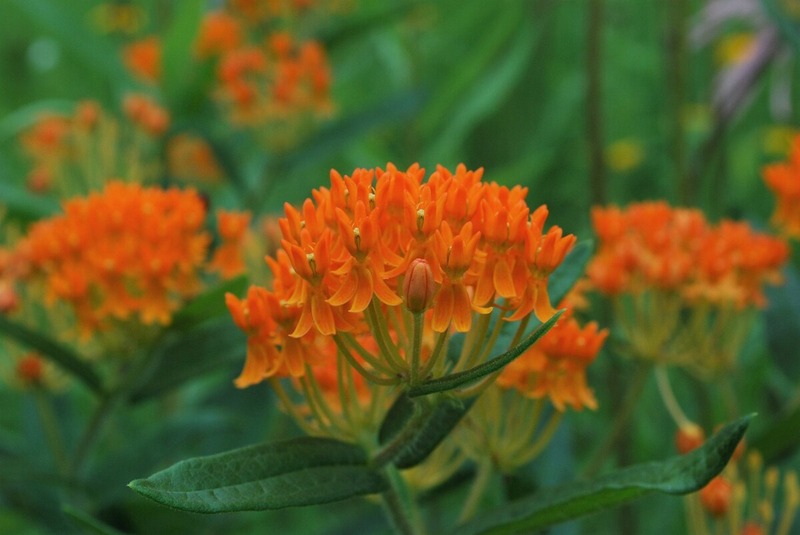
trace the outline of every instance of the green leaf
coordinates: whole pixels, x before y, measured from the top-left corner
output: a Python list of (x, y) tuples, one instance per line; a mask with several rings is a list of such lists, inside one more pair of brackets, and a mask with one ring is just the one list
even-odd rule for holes
[(247, 286), (247, 277), (243, 275), (233, 279), (225, 281), (193, 299), (183, 307), (174, 315), (171, 329), (184, 329), (195, 326), (207, 320), (229, 314), (225, 301), (225, 294), (229, 292), (238, 295), (243, 294)]
[(755, 436), (749, 443), (748, 447), (760, 452), (766, 461), (776, 461), (797, 451), (798, 447), (798, 429), (800, 429), (800, 405), (790, 412), (778, 416), (771, 421), (768, 427)]
[[(469, 410), (476, 399), (463, 400), (442, 396), (434, 407), (412, 424), (416, 427), (413, 432), (391, 461), (399, 468), (404, 469), (413, 467), (425, 460), (428, 456), (450, 433)], [(415, 414), (415, 403), (420, 403), (404, 394), (399, 396), (387, 413), (379, 431), (379, 443), (384, 444), (390, 441), (401, 433), (410, 422)]]
[(157, 396), (186, 382), (221, 368), (244, 362), (246, 350), (246, 339), (244, 333), (234, 325), (230, 318), (219, 318), (205, 323), (185, 332), (173, 332), (152, 350), (159, 353), (154, 359), (157, 363), (142, 381), (132, 396), (132, 401), (137, 402)]
[(147, 478), (133, 481), (128, 485), (135, 491), (159, 503), (181, 510), (202, 513), (214, 513), (273, 509), (333, 502), (356, 496), (384, 492), (387, 488), (387, 481), (378, 472), (366, 467), (366, 453), (358, 446), (326, 438), (303, 437), (290, 440), (246, 447), (215, 455), (185, 460)]
[(408, 396), (413, 397), (451, 390), (475, 381), (499, 370), (518, 357), (543, 336), (553, 327), (564, 311), (560, 309), (547, 321), (541, 325), (532, 333), (520, 342), (517, 346), (513, 347), (489, 361), (468, 370), (428, 381), (412, 387), (408, 391)]
[(604, 509), (614, 507), (654, 492), (659, 492), (678, 495), (693, 492), (702, 488), (725, 467), (754, 415), (749, 415), (728, 424), (702, 446), (686, 455), (674, 457), (665, 461), (640, 464), (614, 472), (590, 481), (583, 481), (552, 489), (547, 489), (533, 496), (516, 501), (489, 512), (480, 518), (457, 527), (452, 533), (460, 535), (530, 533), (560, 522)]
[(164, 40), (163, 79), (164, 91), (171, 109), (181, 106), (184, 96), (190, 89), (194, 74), (198, 71), (193, 56), (193, 44), (198, 33), (205, 6), (205, 0), (185, 0), (174, 4), (175, 8), (174, 17)]
[(67, 517), (80, 529), (82, 533), (86, 533), (98, 535), (123, 535), (123, 532), (115, 529), (103, 523), (87, 513), (70, 506), (64, 506), (62, 510)]
[(5, 317), (0, 314), (0, 333), (4, 334), (18, 342), (34, 349), (43, 357), (51, 361), (81, 381), (92, 390), (97, 393), (102, 393), (103, 387), (100, 378), (90, 366), (71, 350), (41, 333), (32, 330)]
[[(58, 203), (51, 198), (35, 195), (13, 184), (7, 182), (0, 176), (0, 199), (2, 199), (1, 205), (32, 219), (37, 219), (49, 216), (58, 211), (59, 207)], [(5, 163), (0, 157), (0, 166)]]
[(584, 240), (574, 246), (564, 259), (561, 265), (549, 276), (548, 283), (548, 292), (551, 302), (556, 306), (560, 303), (575, 284), (583, 275), (593, 252), (594, 245), (591, 240)]

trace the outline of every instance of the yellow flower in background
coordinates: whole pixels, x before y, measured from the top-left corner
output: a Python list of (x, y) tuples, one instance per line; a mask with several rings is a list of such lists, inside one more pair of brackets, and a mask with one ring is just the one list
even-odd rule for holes
[(714, 57), (717, 64), (721, 67), (728, 67), (739, 63), (746, 59), (754, 49), (755, 39), (755, 35), (751, 32), (739, 32), (723, 36), (716, 46), (714, 52)]
[(635, 169), (640, 166), (644, 159), (645, 153), (643, 146), (636, 138), (625, 138), (616, 141), (607, 147), (605, 153), (606, 164), (611, 170), (619, 172), (627, 172)]
[(792, 127), (784, 125), (775, 125), (765, 129), (762, 140), (762, 145), (764, 152), (771, 155), (788, 156), (791, 149), (793, 138), (798, 135), (799, 131)]

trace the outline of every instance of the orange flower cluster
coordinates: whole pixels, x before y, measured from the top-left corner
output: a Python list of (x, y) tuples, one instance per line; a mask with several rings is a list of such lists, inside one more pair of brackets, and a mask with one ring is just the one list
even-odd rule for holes
[(243, 242), (251, 220), (251, 214), (247, 212), (238, 212), (219, 210), (217, 214), (218, 231), (222, 242), (215, 250), (209, 266), (210, 270), (219, 272), (223, 278), (231, 278), (245, 272), (245, 264), (243, 256)]
[(605, 329), (600, 330), (594, 321), (582, 327), (568, 310), (564, 317), (538, 342), (527, 351), (504, 368), (497, 380), (497, 386), (504, 388), (514, 388), (527, 397), (538, 399), (547, 396), (557, 410), (564, 411), (567, 404), (577, 411), (587, 407), (593, 410), (597, 408), (597, 403), (593, 393), (586, 383), (586, 367), (591, 364), (602, 347), (609, 332)]
[[(123, 174), (131, 181), (140, 182), (152, 175), (157, 157), (154, 153), (153, 138), (162, 135), (169, 126), (169, 114), (150, 98), (137, 94), (127, 95), (123, 105), (124, 111), (130, 122), (121, 122), (105, 111), (94, 101), (84, 101), (77, 104), (71, 114), (44, 114), (20, 136), (21, 148), (33, 164), (27, 180), (29, 189), (40, 193), (55, 189), (64, 196), (79, 194), (98, 189), (111, 177)], [(144, 136), (136, 134), (143, 131)]]
[(297, 115), (322, 113), (329, 110), (330, 71), (324, 49), (316, 42), (296, 43), (288, 33), (274, 33), (269, 38), (265, 46), (245, 46), (229, 52), (222, 57), (218, 67), (219, 96), (233, 123), (241, 125), (255, 125), (289, 118)]
[[(558, 267), (576, 240), (573, 235), (564, 235), (559, 226), (544, 230), (548, 209), (542, 205), (532, 213), (525, 201), (528, 188), (510, 188), (481, 181), (483, 170), (469, 171), (461, 164), (454, 173), (441, 166), (423, 183), (425, 171), (415, 164), (404, 172), (389, 164), (386, 169), (358, 169), (349, 177), (332, 170), (330, 188), (315, 189), (299, 210), (287, 204), (280, 225), (284, 240), (275, 258), (266, 258), (273, 274), (273, 289), (252, 287), (242, 301), (229, 293), (226, 301), (237, 325), (248, 334), (248, 359), (238, 385), (252, 384), (277, 374), (304, 375), (304, 363), (312, 364), (318, 356), (319, 340), (333, 335), (337, 340), (370, 332), (380, 341), (407, 339), (402, 321), (390, 321), (385, 333), (374, 331), (389, 318), (402, 317), (404, 300), (401, 296), (404, 275), (415, 259), (424, 259), (431, 269), (436, 289), (424, 318), (430, 333), (471, 330), (474, 315), (487, 315), (495, 305), (502, 308), (506, 320), (517, 321), (534, 314), (544, 321), (554, 313), (547, 292), (548, 275)], [(379, 344), (385, 357), (393, 351)]]
[(205, 260), (209, 237), (202, 229), (205, 215), (204, 203), (194, 191), (164, 190), (112, 181), (101, 192), (63, 202), (64, 214), (35, 223), (17, 246), (17, 251), (30, 267), (30, 277), (43, 282), (49, 302), (64, 301), (72, 307), (84, 335), (109, 327), (111, 320), (133, 320), (148, 324), (169, 322), (172, 313), (184, 299), (198, 291), (200, 269)]
[(587, 270), (591, 281), (602, 292), (610, 295), (637, 294), (649, 288), (679, 293), (688, 303), (732, 304), (739, 308), (765, 305), (762, 285), (780, 281), (779, 269), (788, 257), (787, 245), (782, 241), (754, 231), (745, 223), (726, 221), (711, 227), (699, 210), (674, 208), (663, 202), (646, 202), (632, 205), (625, 210), (614, 207), (596, 208), (592, 211), (593, 224), (600, 241), (599, 251)]
[(768, 187), (776, 196), (776, 207), (772, 217), (772, 222), (788, 236), (795, 239), (800, 239), (800, 136), (796, 136), (792, 142), (789, 160), (785, 162), (768, 165), (763, 170), (763, 177)]

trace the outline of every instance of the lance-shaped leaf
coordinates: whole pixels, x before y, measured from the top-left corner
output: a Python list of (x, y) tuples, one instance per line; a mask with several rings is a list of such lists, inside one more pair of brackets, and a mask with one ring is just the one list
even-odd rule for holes
[(262, 510), (327, 503), (356, 496), (384, 492), (387, 488), (387, 483), (381, 474), (367, 466), (366, 453), (358, 446), (326, 438), (304, 437), (290, 440), (246, 447), (219, 454), (185, 460), (147, 478), (133, 481), (128, 486), (135, 491), (164, 505), (182, 510), (200, 513), (216, 513), (253, 510)]
[(467, 370), (424, 382), (408, 389), (408, 396), (413, 397), (452, 390), (459, 387), (476, 381), (499, 370), (521, 355), (552, 328), (561, 316), (565, 310), (559, 310), (554, 315), (518, 344), (507, 351), (484, 363)]
[[(404, 469), (413, 467), (422, 462), (449, 434), (468, 411), (474, 402), (474, 398), (463, 400), (442, 396), (433, 406), (415, 407), (418, 402), (404, 394), (399, 396), (387, 413), (379, 432), (379, 442), (383, 445), (402, 437), (402, 445), (396, 448), (390, 460), (399, 468)], [(417, 411), (423, 411), (418, 416)]]
[(590, 239), (579, 243), (568, 253), (561, 264), (548, 278), (548, 293), (552, 303), (558, 305), (584, 273), (586, 267), (592, 255), (593, 249), (593, 243)]
[(702, 488), (725, 467), (746, 430), (753, 415), (748, 415), (727, 425), (701, 447), (685, 455), (672, 458), (665, 461), (640, 464), (614, 472), (590, 481), (583, 481), (552, 489), (546, 489), (530, 497), (519, 500), (484, 514), (480, 518), (457, 527), (453, 533), (460, 535), (530, 533), (554, 524), (600, 510), (614, 507), (654, 492), (678, 495), (693, 492)]
[(32, 330), (27, 327), (0, 316), (0, 333), (8, 336), (16, 341), (32, 348), (39, 352), (40, 356), (49, 360), (81, 381), (94, 391), (100, 393), (103, 389), (100, 377), (96, 374), (94, 370), (75, 353), (67, 347), (49, 338), (42, 333)]

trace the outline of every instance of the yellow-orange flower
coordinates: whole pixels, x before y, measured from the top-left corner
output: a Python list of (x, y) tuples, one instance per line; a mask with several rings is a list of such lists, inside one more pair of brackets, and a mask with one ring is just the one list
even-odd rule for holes
[(199, 273), (205, 259), (209, 236), (202, 230), (205, 214), (203, 202), (193, 190), (164, 190), (111, 181), (101, 193), (94, 193), (85, 198), (74, 198), (63, 203), (64, 214), (34, 223), (16, 249), (32, 269), (28, 277), (43, 281), (49, 302), (64, 301), (73, 308), (85, 334), (108, 327), (112, 320), (136, 320), (145, 324), (169, 322), (172, 312), (188, 297), (196, 293), (200, 285)]

